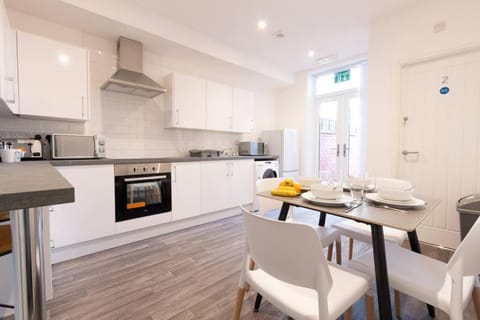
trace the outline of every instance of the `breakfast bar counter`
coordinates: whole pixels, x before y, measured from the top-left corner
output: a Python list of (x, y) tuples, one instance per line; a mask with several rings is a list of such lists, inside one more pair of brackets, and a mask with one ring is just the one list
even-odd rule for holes
[(15, 311), (15, 319), (41, 320), (46, 319), (44, 273), (43, 228), (43, 220), (41, 207), (56, 204), (74, 202), (74, 189), (66, 179), (54, 168), (48, 162), (23, 162), (10, 164), (0, 163), (0, 211), (9, 211), (12, 233), (12, 250), (14, 265)]

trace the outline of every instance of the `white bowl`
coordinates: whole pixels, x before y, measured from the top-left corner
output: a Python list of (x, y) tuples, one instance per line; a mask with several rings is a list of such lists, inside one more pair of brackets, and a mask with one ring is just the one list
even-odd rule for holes
[(408, 201), (412, 199), (414, 190), (413, 189), (407, 190), (395, 188), (380, 188), (378, 191), (379, 197), (380, 197), (386, 200), (401, 201)]
[(317, 198), (332, 200), (339, 198), (342, 194), (342, 188), (335, 187), (331, 185), (321, 184), (312, 184), (311, 187), (311, 193)]

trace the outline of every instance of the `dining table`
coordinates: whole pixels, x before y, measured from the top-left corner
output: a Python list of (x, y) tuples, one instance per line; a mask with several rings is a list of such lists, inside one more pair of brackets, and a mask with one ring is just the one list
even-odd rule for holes
[[(331, 206), (320, 204), (316, 202), (309, 201), (300, 195), (295, 197), (278, 196), (272, 195), (270, 191), (257, 192), (256, 196), (263, 197), (282, 202), (281, 209), (279, 213), (278, 220), (286, 221), (290, 206), (305, 208), (319, 212), (319, 225), (324, 227), (327, 215), (332, 215), (352, 220), (370, 225), (371, 229), (372, 245), (374, 261), (377, 294), (378, 308), (380, 319), (392, 320), (392, 314), (390, 294), (383, 228), (384, 226), (402, 230), (407, 232), (411, 250), (416, 252), (421, 253), (419, 242), (416, 230), (423, 220), (431, 214), (436, 206), (440, 204), (441, 200), (424, 196), (415, 196), (425, 202), (420, 206), (416, 206), (412, 208), (403, 206), (401, 211), (397, 210), (392, 210), (392, 206), (383, 206), (376, 202), (364, 200), (362, 204), (352, 210), (346, 210), (347, 206)], [(258, 310), (262, 297), (258, 295), (254, 306)], [(427, 305), (430, 316), (434, 316), (435, 312), (433, 306)]]

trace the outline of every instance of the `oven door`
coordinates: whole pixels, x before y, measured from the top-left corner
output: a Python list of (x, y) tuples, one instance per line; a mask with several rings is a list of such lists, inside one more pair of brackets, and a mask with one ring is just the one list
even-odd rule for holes
[(132, 176), (119, 176), (115, 177), (116, 218), (116, 222), (163, 213), (171, 211), (171, 173), (158, 173), (160, 174)]

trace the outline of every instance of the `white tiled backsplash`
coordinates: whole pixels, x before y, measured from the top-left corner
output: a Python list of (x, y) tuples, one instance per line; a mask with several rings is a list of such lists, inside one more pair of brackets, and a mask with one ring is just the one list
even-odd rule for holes
[[(184, 156), (191, 149), (216, 149), (237, 148), (236, 143), (241, 140), (255, 140), (259, 133), (245, 135), (233, 133), (178, 129), (165, 129), (163, 115), (163, 95), (152, 99), (109, 92), (100, 90), (100, 86), (116, 69), (116, 46), (113, 42), (69, 28), (69, 42), (77, 45), (81, 44), (90, 50), (90, 120), (84, 123), (76, 122), (12, 118), (0, 118), (0, 134), (7, 132), (12, 135), (30, 131), (32, 135), (39, 133), (73, 133), (102, 134), (106, 137), (107, 147), (107, 157), (116, 158)], [(164, 76), (173, 71), (188, 73), (200, 67), (189, 65), (189, 61), (182, 61), (156, 55), (145, 53), (144, 62), (144, 72), (160, 83)], [(57, 34), (58, 26), (20, 13), (12, 13), (12, 21), (18, 29), (63, 41), (62, 34)], [(274, 128), (275, 100), (274, 95), (264, 94), (256, 94), (256, 117), (257, 131)], [(211, 70), (218, 73), (222, 70)]]

